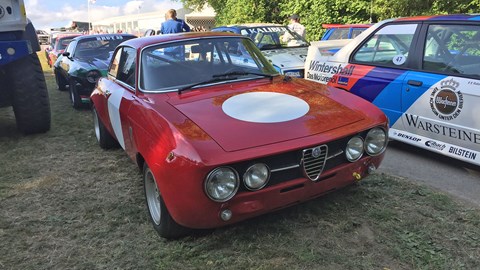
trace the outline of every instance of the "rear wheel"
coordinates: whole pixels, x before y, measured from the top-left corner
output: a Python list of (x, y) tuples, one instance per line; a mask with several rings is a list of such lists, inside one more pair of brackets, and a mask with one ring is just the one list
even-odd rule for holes
[(42, 68), (36, 52), (9, 65), (6, 72), (9, 74), (13, 96), (13, 108), (16, 119), (17, 128), (24, 133), (28, 134), (45, 132), (50, 129), (51, 119), (49, 99), (48, 92)]
[(101, 148), (106, 149), (110, 149), (116, 147), (118, 144), (114, 137), (109, 133), (105, 126), (101, 121), (95, 108), (94, 106), (92, 110), (93, 112), (93, 118), (95, 135), (98, 142)]
[(150, 219), (152, 223), (154, 228), (160, 236), (169, 239), (173, 239), (178, 238), (185, 235), (189, 230), (175, 222), (171, 216), (164, 202), (160, 191), (158, 187), (157, 182), (152, 172), (146, 163), (145, 163), (143, 172), (144, 184), (146, 203), (148, 208)]

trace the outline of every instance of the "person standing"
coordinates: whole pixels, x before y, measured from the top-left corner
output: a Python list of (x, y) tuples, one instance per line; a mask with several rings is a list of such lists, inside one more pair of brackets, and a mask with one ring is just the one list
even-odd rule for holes
[(300, 23), (300, 18), (297, 14), (293, 14), (288, 18), (290, 19), (290, 23), (288, 26), (289, 29), (295, 32), (305, 39), (306, 34), (306, 30), (304, 26)]
[(185, 32), (190, 32), (190, 28), (186, 22), (182, 20), (177, 18), (176, 10), (175, 9), (171, 9), (167, 11), (166, 16), (166, 21), (161, 24), (160, 34), (167, 34)]

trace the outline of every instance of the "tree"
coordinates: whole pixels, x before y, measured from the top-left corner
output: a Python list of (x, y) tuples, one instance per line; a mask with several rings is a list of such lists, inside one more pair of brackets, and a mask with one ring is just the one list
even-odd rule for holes
[(186, 7), (197, 8), (209, 4), (217, 13), (216, 24), (221, 25), (239, 23), (260, 22), (279, 23), (286, 24), (288, 16), (295, 13), (300, 16), (302, 24), (307, 27), (307, 40), (319, 40), (323, 33), (322, 24), (329, 23), (364, 23), (375, 22), (390, 18), (423, 15), (464, 13), (478, 12), (480, 8), (480, 0), (348, 0), (245, 0), (241, 1), (235, 0), (176, 0), (182, 2)]

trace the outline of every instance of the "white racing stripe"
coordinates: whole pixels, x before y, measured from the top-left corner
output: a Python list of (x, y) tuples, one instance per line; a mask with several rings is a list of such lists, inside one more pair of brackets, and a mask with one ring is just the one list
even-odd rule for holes
[(290, 121), (301, 117), (308, 113), (309, 109), (308, 103), (301, 99), (287, 94), (267, 92), (252, 92), (234, 96), (226, 100), (222, 106), (222, 110), (229, 116), (236, 119), (249, 122), (260, 123), (274, 123)]
[(120, 106), (124, 92), (124, 90), (120, 88), (118, 88), (114, 90), (108, 98), (108, 110), (111, 123), (116, 137), (119, 143), (123, 149), (125, 149), (125, 145), (120, 116)]

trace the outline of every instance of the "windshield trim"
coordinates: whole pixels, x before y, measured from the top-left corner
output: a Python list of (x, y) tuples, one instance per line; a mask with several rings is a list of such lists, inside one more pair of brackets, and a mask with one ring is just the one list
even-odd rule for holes
[[(141, 88), (140, 77), (141, 72), (143, 72), (142, 67), (142, 60), (143, 62), (142, 56), (145, 50), (149, 49), (153, 47), (156, 47), (160, 45), (159, 43), (155, 43), (144, 47), (140, 50), (140, 54), (138, 54), (138, 68), (137, 75), (139, 79), (138, 82), (138, 88), (139, 92), (146, 93), (159, 93), (178, 92), (178, 88), (179, 89), (183, 87), (167, 88), (163, 88), (151, 90), (148, 90)], [(251, 41), (250, 38), (242, 35), (238, 35), (236, 36), (219, 36), (203, 37), (187, 38), (179, 40), (175, 40), (161, 43), (162, 46), (168, 44), (189, 41), (201, 40), (210, 39), (226, 38), (239, 39), (237, 38), (246, 39)], [(255, 77), (251, 77), (247, 78), (234, 79), (225, 81), (199, 85), (198, 87), (191, 87), (193, 89), (215, 85), (227, 83), (237, 82), (251, 80), (256, 79), (260, 79)], [(271, 74), (274, 75), (279, 75), (277, 74)]]

